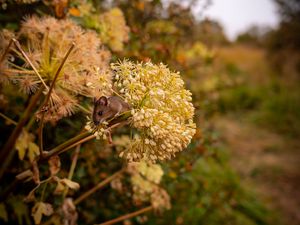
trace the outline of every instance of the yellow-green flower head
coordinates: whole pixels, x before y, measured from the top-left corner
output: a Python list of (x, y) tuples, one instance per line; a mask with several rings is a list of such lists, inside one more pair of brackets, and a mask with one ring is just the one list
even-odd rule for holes
[(168, 209), (171, 207), (170, 202), (170, 198), (167, 192), (163, 189), (158, 186), (160, 182), (163, 174), (162, 168), (157, 164), (150, 164), (144, 161), (140, 161), (142, 162), (137, 162), (129, 163), (127, 167), (127, 171), (131, 176), (130, 180), (132, 185), (133, 193), (133, 200), (139, 202), (141, 201), (144, 202), (150, 201), (155, 210)]
[(127, 42), (129, 38), (129, 28), (126, 24), (126, 22), (122, 11), (118, 8), (114, 8), (100, 15), (99, 22), (99, 30), (101, 39), (104, 43), (109, 45), (110, 48), (114, 51), (122, 51), (124, 46), (124, 42)]
[(146, 161), (143, 161), (139, 162), (133, 162), (128, 164), (127, 168), (127, 172), (128, 172), (131, 174), (140, 174), (147, 179), (147, 180), (156, 184), (159, 184), (164, 173), (160, 165), (159, 164), (155, 164), (147, 163)]
[(132, 142), (131, 147), (121, 152), (120, 156), (125, 158), (130, 161), (138, 161), (142, 159), (154, 162), (157, 160), (162, 160), (169, 159), (177, 153), (187, 147), (194, 135), (196, 126), (192, 119), (194, 115), (194, 108), (191, 102), (191, 92), (184, 88), (184, 83), (179, 74), (171, 71), (164, 64), (155, 65), (150, 62), (146, 63), (133, 63), (128, 61), (124, 61), (110, 65), (115, 72), (115, 86), (118, 88), (119, 92), (132, 107), (132, 117), (130, 121), (131, 126), (135, 128), (139, 131), (139, 135), (134, 138)]

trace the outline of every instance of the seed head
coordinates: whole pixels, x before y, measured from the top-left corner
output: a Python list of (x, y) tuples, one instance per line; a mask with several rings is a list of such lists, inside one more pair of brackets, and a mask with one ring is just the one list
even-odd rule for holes
[[(75, 43), (75, 47), (68, 57), (56, 81), (54, 91), (51, 95), (51, 100), (50, 109), (46, 114), (45, 120), (50, 120), (59, 119), (64, 116), (69, 116), (75, 111), (78, 104), (76, 97), (78, 95), (89, 97), (98, 97), (104, 95), (109, 95), (111, 91), (111, 74), (109, 66), (110, 57), (110, 53), (103, 48), (96, 33), (92, 31), (86, 31), (70, 20), (60, 20), (50, 17), (41, 17), (33, 16), (25, 19), (18, 35), (22, 47), (34, 66), (36, 67), (43, 80), (47, 84), (51, 84), (64, 58), (72, 43)], [(17, 48), (13, 47), (12, 51), (23, 63), (21, 67), (13, 62), (11, 66), (14, 70), (9, 75), (10, 79), (20, 84), (22, 90), (27, 93), (35, 92), (42, 84), (41, 80), (33, 71), (29, 64), (20, 53)]]

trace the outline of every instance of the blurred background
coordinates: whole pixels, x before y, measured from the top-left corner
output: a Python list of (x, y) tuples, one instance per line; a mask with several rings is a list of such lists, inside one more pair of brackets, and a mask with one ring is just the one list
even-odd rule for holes
[[(66, 17), (70, 17), (86, 28), (93, 28), (93, 20), (80, 17), (87, 11), (88, 6), (92, 5), (92, 12), (101, 13), (117, 6), (122, 10), (129, 32), (129, 39), (119, 48), (108, 40), (104, 43), (112, 53), (112, 61), (124, 58), (141, 61), (164, 62), (172, 70), (180, 71), (188, 89), (192, 91), (196, 114), (197, 132), (189, 148), (178, 155), (174, 160), (162, 164), (165, 172), (163, 185), (171, 196), (172, 208), (160, 215), (149, 214), (125, 222), (125, 224), (178, 224), (233, 225), (272, 224), (293, 225), (300, 224), (300, 55), (300, 2), (296, 0), (184, 0), (122, 0), (94, 1), (1, 1), (0, 20), (1, 29), (18, 30), (23, 17), (30, 14), (49, 15), (62, 19)], [(89, 224), (118, 216), (134, 209), (130, 204), (123, 204), (115, 191), (110, 192), (107, 188), (79, 207), (79, 224)], [(116, 166), (117, 162), (93, 150), (83, 152), (80, 157), (81, 163), (74, 177), (85, 187), (96, 182), (89, 178), (97, 174), (104, 179)], [(1, 110), (17, 117), (18, 105), (8, 111), (8, 106), (13, 99), (20, 99), (20, 96), (13, 96), (9, 90), (1, 98)], [(9, 204), (13, 218), (21, 224), (30, 224), (30, 220), (13, 209), (18, 197)], [(80, 126), (74, 120), (83, 117), (80, 113), (59, 123), (56, 127), (72, 124), (75, 128)], [(48, 138), (56, 137), (58, 143), (66, 135), (62, 129), (58, 128)]]

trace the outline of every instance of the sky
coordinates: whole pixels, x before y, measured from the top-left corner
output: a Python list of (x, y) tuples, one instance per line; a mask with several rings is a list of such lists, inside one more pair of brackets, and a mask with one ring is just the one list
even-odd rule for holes
[(265, 26), (275, 27), (278, 23), (279, 19), (276, 13), (276, 6), (272, 0), (211, 0), (213, 1), (212, 5), (207, 8), (204, 12), (202, 16), (211, 18), (216, 20), (222, 24), (224, 28), (225, 34), (232, 40), (236, 37), (238, 33), (247, 30), (250, 26), (255, 24)]

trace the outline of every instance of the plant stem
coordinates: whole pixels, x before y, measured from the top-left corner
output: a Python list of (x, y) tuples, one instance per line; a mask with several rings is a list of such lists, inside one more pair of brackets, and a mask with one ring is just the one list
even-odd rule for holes
[[(56, 147), (46, 153), (44, 156), (37, 159), (39, 162), (44, 161), (55, 155), (61, 154), (62, 153), (76, 146), (94, 138), (96, 137), (88, 131), (85, 131), (70, 139)], [(126, 114), (121, 116), (112, 121), (110, 125), (110, 128), (112, 128), (116, 127), (120, 125), (120, 119), (123, 120), (125, 120), (130, 117), (130, 113), (128, 114), (129, 113)], [(32, 168), (28, 168), (19, 174), (26, 172), (24, 171), (26, 171), (31, 169)]]
[(9, 51), (10, 48), (13, 42), (13, 39), (11, 39), (3, 54), (1, 57), (0, 62), (1, 64), (5, 58), (5, 57)]
[(44, 199), (45, 194), (48, 183), (47, 181), (44, 186), (42, 192), (40, 200), (41, 199), (40, 201), (43, 201)]
[[(83, 140), (86, 140), (86, 137), (93, 136), (94, 138), (94, 135), (89, 135), (91, 134), (87, 131), (84, 132), (72, 138), (60, 145), (47, 152), (44, 157), (36, 159), (38, 162), (45, 161), (52, 157), (52, 156), (57, 155), (67, 150), (64, 149), (68, 148), (68, 150), (70, 146), (74, 146), (74, 142), (76, 145), (83, 143)], [(28, 172), (32, 169), (31, 168), (27, 168), (16, 176), (17, 177), (23, 173)], [(20, 182), (24, 179), (18, 179)]]
[(105, 222), (100, 224), (97, 225), (109, 225), (117, 223), (127, 219), (129, 219), (133, 217), (137, 216), (143, 213), (153, 210), (153, 206), (150, 206), (146, 207), (142, 209), (136, 211), (119, 217)]
[(106, 185), (110, 182), (115, 178), (124, 172), (124, 169), (122, 169), (118, 171), (95, 186), (89, 190), (84, 193), (76, 199), (75, 198), (74, 204), (76, 205), (78, 204), (94, 193), (98, 190), (105, 186)]
[[(76, 149), (72, 157), (72, 161), (70, 169), (68, 176), (68, 179), (71, 180), (72, 180), (73, 175), (76, 167), (79, 154), (81, 145), (79, 145), (81, 144), (77, 145)], [(65, 189), (63, 194), (63, 198), (64, 200), (68, 192), (69, 188), (70, 187), (66, 187), (66, 189)]]
[(0, 172), (0, 181), (8, 166), (9, 166), (15, 152), (13, 148), (15, 144), (17, 139), (22, 131), (22, 130), (24, 126), (28, 120), (32, 111), (36, 105), (42, 94), (43, 88), (42, 86), (37, 93), (32, 97), (28, 105), (15, 128), (2, 149), (0, 155), (0, 165), (1, 163)]
[(87, 137), (91, 137), (88, 140), (92, 139), (92, 135), (94, 138), (95, 136), (90, 134), (88, 131), (86, 131), (72, 138), (60, 145), (54, 148), (47, 153), (45, 157), (40, 160), (45, 160), (50, 158), (51, 157), (55, 155), (61, 154), (62, 152), (66, 151), (67, 147), (68, 149), (72, 148), (70, 146), (74, 147), (79, 144), (83, 143), (83, 140), (86, 140)]
[(41, 116), (41, 117), (38, 130), (38, 135), (39, 153), (41, 154), (39, 154), (42, 159), (43, 157), (43, 133), (44, 121), (45, 113), (43, 112)]
[(2, 113), (0, 113), (1, 118), (2, 117), (10, 123), (16, 126), (17, 126), (18, 123), (5, 115)]
[(11, 69), (7, 69), (4, 71), (10, 73), (25, 74), (35, 74), (35, 72), (31, 70), (23, 70)]
[[(51, 92), (53, 91), (55, 84), (56, 81), (69, 55), (75, 46), (75, 43), (72, 43), (71, 47), (69, 49), (63, 59), (57, 71), (51, 84), (44, 102), (42, 108), (46, 107), (49, 101), (51, 96)], [(46, 110), (45, 112), (45, 109), (42, 113), (42, 116), (39, 125), (39, 144), (40, 156), (43, 157), (43, 135), (44, 119)]]
[(88, 141), (95, 138), (96, 137), (92, 134), (87, 137), (78, 141), (71, 145), (58, 152), (57, 154), (60, 154), (67, 151), (72, 148), (76, 147), (78, 145)]

